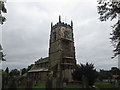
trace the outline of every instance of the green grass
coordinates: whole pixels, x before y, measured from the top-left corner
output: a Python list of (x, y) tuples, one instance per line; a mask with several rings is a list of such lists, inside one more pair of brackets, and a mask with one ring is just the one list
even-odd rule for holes
[(68, 84), (68, 86), (67, 84), (65, 88), (81, 88), (81, 86), (79, 85), (72, 84)]
[(116, 88), (115, 85), (112, 84), (107, 82), (96, 82), (95, 85), (96, 86), (100, 88)]
[(19, 90), (25, 90), (25, 86), (20, 86), (16, 89)]
[[(33, 85), (32, 89), (33, 88), (45, 88), (45, 83), (43, 82), (41, 83), (37, 83), (39, 84)], [(19, 90), (25, 90), (27, 88), (24, 86), (20, 86), (16, 89)]]
[[(118, 88), (116, 86), (110, 83), (104, 82), (96, 82), (95, 85), (96, 87), (101, 88)], [(45, 85), (46, 87), (45, 82), (40, 82), (42, 83), (39, 83), (35, 85), (33, 85), (33, 88), (41, 88), (45, 89)], [(67, 88), (82, 88), (82, 85), (72, 84), (68, 84), (64, 87)], [(25, 86), (22, 86), (18, 87), (18, 89), (16, 90), (25, 90)], [(120, 87), (119, 86), (119, 88), (120, 88)]]
[(39, 83), (33, 86), (33, 88), (45, 88), (45, 82), (41, 82), (43, 83)]
[[(79, 85), (72, 84), (68, 84), (68, 86), (67, 84), (65, 88), (81, 88), (81, 86)], [(34, 88), (45, 88), (45, 82), (41, 82), (43, 83), (39, 83), (36, 85), (32, 87)]]

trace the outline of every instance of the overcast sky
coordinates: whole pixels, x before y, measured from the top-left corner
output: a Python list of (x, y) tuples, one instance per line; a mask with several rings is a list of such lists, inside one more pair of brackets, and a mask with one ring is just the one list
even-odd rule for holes
[(25, 68), (39, 59), (39, 58), (48, 56), (49, 41), (50, 35), (50, 23), (57, 24), (59, 15), (61, 15), (62, 21), (67, 23), (70, 24), (70, 21), (73, 20), (75, 46), (77, 63), (81, 63), (85, 64), (86, 62), (93, 63), (94, 63), (95, 67), (97, 70), (102, 69), (109, 69), (114, 66), (117, 67), (118, 63), (117, 58), (111, 60), (111, 56), (113, 55), (112, 51), (113, 49), (112, 45), (109, 40), (110, 36), (111, 28), (112, 23), (110, 21), (104, 22), (100, 22), (98, 18), (100, 17), (97, 13), (97, 1), (95, 0), (25, 0), (8, 0), (6, 4), (6, 5), (8, 12), (8, 13), (4, 15), (6, 16), (7, 20), (2, 27), (2, 42), (4, 50), (4, 52), (7, 56), (6, 57), (7, 62), (3, 62), (3, 68), (4, 70), (7, 66), (11, 69), (17, 68), (18, 69)]

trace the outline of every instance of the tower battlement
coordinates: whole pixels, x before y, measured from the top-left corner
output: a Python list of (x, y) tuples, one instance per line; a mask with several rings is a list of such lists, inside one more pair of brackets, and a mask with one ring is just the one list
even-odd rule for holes
[(59, 16), (59, 22), (54, 25), (51, 24), (51, 28), (54, 29), (61, 26), (65, 26), (64, 27), (73, 29), (73, 22), (71, 20), (71, 25), (63, 22), (61, 22), (61, 16)]
[(58, 27), (63, 26), (69, 28), (73, 29), (72, 28), (72, 26), (66, 23), (63, 22), (60, 22), (56, 23), (53, 27), (52, 25), (52, 29), (54, 29)]

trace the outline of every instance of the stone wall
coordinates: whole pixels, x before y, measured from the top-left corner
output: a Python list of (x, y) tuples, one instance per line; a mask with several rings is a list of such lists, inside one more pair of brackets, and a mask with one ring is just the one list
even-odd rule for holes
[(48, 73), (50, 72), (33, 72), (35, 73), (31, 72), (33, 73), (29, 73), (29, 78), (35, 81), (46, 81), (48, 78)]

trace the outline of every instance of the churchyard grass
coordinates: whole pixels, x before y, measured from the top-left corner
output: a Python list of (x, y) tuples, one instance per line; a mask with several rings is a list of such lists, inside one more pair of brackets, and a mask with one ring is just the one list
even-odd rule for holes
[(116, 86), (115, 85), (108, 82), (96, 82), (95, 85), (96, 87), (101, 88), (116, 88)]
[(41, 82), (43, 83), (39, 83), (35, 85), (33, 85), (33, 88), (45, 88), (45, 82)]
[[(106, 82), (96, 82), (94, 85), (95, 87), (100, 88), (115, 88), (113, 89), (117, 90), (118, 87), (117, 87), (114, 85), (110, 83)], [(82, 85), (74, 84), (69, 83), (63, 88), (82, 88)], [(45, 88), (46, 85), (45, 82), (40, 82), (42, 83), (39, 83), (35, 85), (33, 85), (33, 88)], [(25, 90), (25, 86), (20, 86), (16, 89), (19, 90)], [(118, 88), (120, 89), (120, 87)]]
[(80, 85), (71, 84), (68, 84), (64, 87), (67, 88), (82, 88), (82, 86)]

